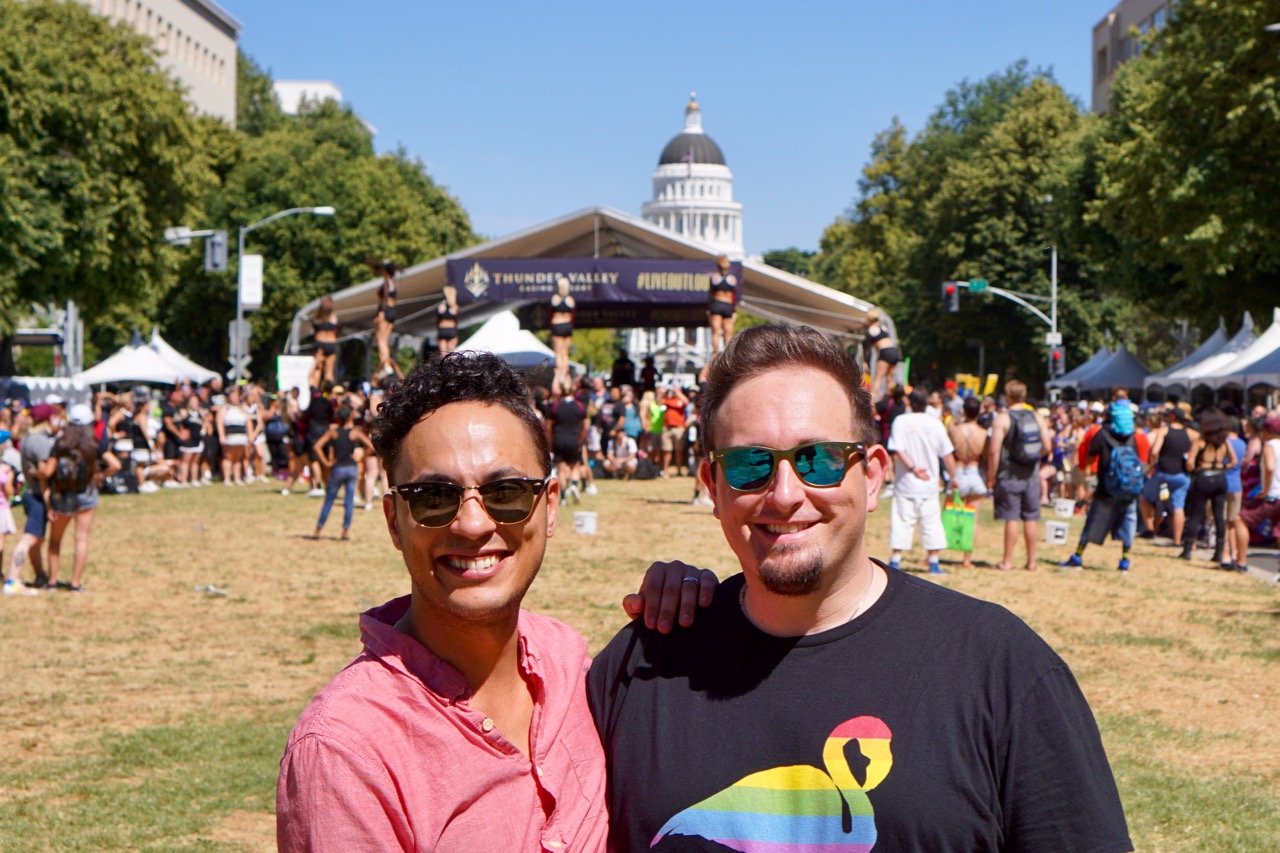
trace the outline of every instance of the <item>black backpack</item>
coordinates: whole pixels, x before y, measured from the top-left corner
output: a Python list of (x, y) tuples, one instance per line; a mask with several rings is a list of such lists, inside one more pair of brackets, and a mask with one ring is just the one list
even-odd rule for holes
[(1012, 424), (1005, 440), (1012, 460), (1024, 466), (1038, 465), (1045, 451), (1038, 422), (1034, 412), (1028, 409), (1010, 409), (1008, 413)]

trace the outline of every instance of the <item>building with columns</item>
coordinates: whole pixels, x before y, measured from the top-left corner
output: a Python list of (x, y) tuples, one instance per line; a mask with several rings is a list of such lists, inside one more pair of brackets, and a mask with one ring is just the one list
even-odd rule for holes
[[(702, 113), (695, 94), (691, 93), (685, 111), (684, 128), (664, 146), (652, 176), (653, 198), (642, 205), (641, 212), (644, 220), (706, 246), (735, 260), (744, 259), (742, 204), (733, 199), (733, 177), (720, 146), (702, 128)], [(696, 373), (710, 357), (710, 329), (705, 327), (696, 329), (676, 328), (630, 329), (623, 336), (627, 350), (637, 363), (646, 355), (654, 355), (658, 368), (664, 373)]]
[(196, 112), (215, 117), (234, 127), (236, 115), (237, 43), (243, 25), (213, 0), (78, 0), (93, 12), (114, 21), (122, 22), (154, 40), (158, 64), (181, 83), (186, 90), (186, 100)]

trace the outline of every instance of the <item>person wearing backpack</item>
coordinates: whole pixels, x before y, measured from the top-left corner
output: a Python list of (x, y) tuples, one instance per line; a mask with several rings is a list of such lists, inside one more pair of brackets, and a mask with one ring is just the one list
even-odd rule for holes
[[(68, 425), (54, 443), (52, 454), (45, 464), (44, 472), (50, 487), (51, 527), (49, 537), (47, 561), (50, 586), (75, 592), (83, 591), (82, 580), (87, 559), (90, 533), (98, 502), (99, 460), (99, 442), (93, 430), (94, 417), (92, 409), (83, 403), (71, 407)], [(75, 519), (75, 540), (72, 579), (70, 583), (58, 581), (61, 541), (68, 525)], [(121, 467), (114, 454), (100, 454), (109, 464), (105, 476), (114, 475)]]
[(1035, 571), (1042, 486), (1039, 464), (1051, 447), (1052, 435), (1045, 419), (1026, 403), (1026, 384), (1012, 379), (1004, 386), (1008, 409), (997, 415), (993, 424), (987, 463), (987, 483), (994, 493), (994, 520), (1004, 522), (1003, 555), (997, 569), (1010, 571), (1021, 525), (1027, 551), (1026, 570)]
[(1082, 556), (1088, 544), (1104, 544), (1108, 534), (1122, 543), (1122, 555), (1118, 565), (1119, 571), (1127, 572), (1131, 565), (1129, 556), (1137, 527), (1137, 501), (1143, 489), (1146, 460), (1151, 447), (1144, 433), (1135, 432), (1133, 409), (1125, 391), (1120, 390), (1111, 404), (1107, 422), (1095, 435), (1087, 449), (1087, 461), (1097, 460), (1098, 482), (1075, 553), (1058, 565), (1063, 569), (1083, 569)]

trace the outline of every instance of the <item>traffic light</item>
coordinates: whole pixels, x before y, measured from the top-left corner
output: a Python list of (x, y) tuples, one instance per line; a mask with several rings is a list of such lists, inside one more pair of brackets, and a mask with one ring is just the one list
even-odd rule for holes
[(1055, 346), (1050, 349), (1049, 357), (1050, 361), (1049, 366), (1049, 374), (1051, 379), (1061, 377), (1065, 372), (1065, 358), (1062, 346)]
[(227, 232), (223, 230), (215, 230), (205, 239), (205, 272), (225, 272), (227, 268)]
[(942, 283), (942, 297), (944, 308), (947, 313), (958, 313), (960, 309), (960, 304), (959, 283), (952, 281), (948, 281)]

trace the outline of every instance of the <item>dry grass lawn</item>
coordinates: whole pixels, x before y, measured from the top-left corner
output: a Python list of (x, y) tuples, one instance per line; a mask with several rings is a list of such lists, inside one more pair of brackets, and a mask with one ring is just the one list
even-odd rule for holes
[[(306, 701), (358, 651), (357, 613), (408, 590), (403, 566), (386, 538), (380, 511), (357, 512), (352, 542), (307, 541), (320, 501), (278, 494), (261, 485), (235, 488), (217, 487), (106, 499), (97, 520), (85, 595), (62, 593), (0, 600), (0, 701), (9, 721), (0, 731), (0, 849), (272, 849), (274, 768), (287, 731)], [(975, 596), (1000, 602), (1021, 616), (1070, 662), (1099, 718), (1139, 851), (1280, 850), (1280, 593), (1250, 578), (1174, 561), (1173, 551), (1139, 544), (1129, 576), (1114, 571), (1119, 546), (1092, 547), (1087, 556), (1099, 570), (1071, 573), (1050, 570), (1067, 549), (1042, 546), (1041, 570), (1002, 573), (986, 568), (952, 572), (942, 583)], [(571, 511), (562, 522), (526, 605), (575, 626), (598, 649), (625, 621), (618, 604), (652, 559), (680, 558), (731, 575), (737, 567), (709, 510), (688, 505), (692, 480), (606, 484), (580, 507), (598, 512), (598, 536), (574, 535)], [(998, 532), (986, 511), (976, 558), (994, 566)], [(871, 553), (887, 557), (887, 510), (871, 516)], [(205, 584), (227, 591), (225, 597), (196, 590)], [(341, 519), (339, 506), (328, 527), (335, 537)]]

